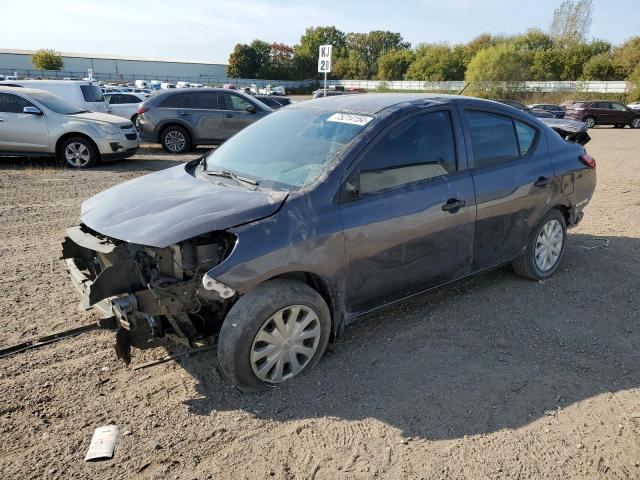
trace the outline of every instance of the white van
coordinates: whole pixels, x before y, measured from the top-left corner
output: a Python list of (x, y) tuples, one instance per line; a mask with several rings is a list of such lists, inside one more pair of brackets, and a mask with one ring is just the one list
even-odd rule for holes
[(135, 88), (140, 89), (145, 89), (150, 88), (149, 83), (151, 83), (145, 80), (135, 80)]
[(160, 89), (163, 90), (168, 89), (172, 89), (176, 88), (176, 85), (172, 83), (164, 82), (162, 82), (160, 86)]
[(104, 100), (101, 89), (96, 83), (89, 81), (46, 80), (18, 80), (0, 82), (0, 84), (45, 90), (56, 94), (64, 98), (68, 101), (80, 107), (80, 109), (92, 112), (101, 112), (108, 113), (108, 107)]

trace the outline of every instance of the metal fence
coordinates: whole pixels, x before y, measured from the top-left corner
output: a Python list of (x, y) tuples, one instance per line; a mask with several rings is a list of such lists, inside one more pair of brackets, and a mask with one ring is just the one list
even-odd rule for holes
[[(136, 80), (152, 80), (175, 83), (179, 81), (204, 84), (214, 86), (229, 83), (242, 87), (247, 87), (253, 84), (259, 87), (263, 87), (269, 84), (283, 86), (287, 89), (304, 89), (308, 90), (321, 87), (321, 82), (315, 79), (303, 80), (252, 79), (236, 78), (219, 78), (201, 75), (192, 77), (133, 74), (122, 74), (94, 72), (92, 78), (106, 82), (132, 82)], [(465, 87), (466, 81), (445, 81), (441, 82), (419, 81), (389, 81), (367, 80), (329, 80), (327, 84), (341, 86), (347, 89), (356, 88), (372, 91), (379, 89), (433, 91), (438, 92), (458, 92)], [(563, 92), (626, 93), (630, 90), (626, 81), (527, 81), (524, 90), (532, 92)], [(19, 77), (38, 78), (74, 78), (81, 79), (87, 76), (87, 72), (27, 70), (23, 69), (0, 68), (0, 74), (9, 75), (16, 73)]]

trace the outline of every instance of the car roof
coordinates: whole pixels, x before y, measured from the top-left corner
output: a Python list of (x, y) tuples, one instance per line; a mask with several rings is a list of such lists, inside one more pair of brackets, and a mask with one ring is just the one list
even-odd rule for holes
[(18, 86), (4, 85), (0, 84), (0, 89), (3, 91), (8, 91), (17, 93), (21, 93), (29, 95), (32, 94), (52, 94), (52, 92), (44, 90)]
[(286, 108), (314, 108), (329, 111), (347, 111), (373, 115), (391, 107), (401, 104), (425, 105), (452, 104), (464, 102), (477, 105), (490, 104), (504, 108), (504, 104), (493, 101), (464, 96), (440, 94), (414, 93), (372, 93), (366, 94), (341, 95), (308, 100), (293, 104)]

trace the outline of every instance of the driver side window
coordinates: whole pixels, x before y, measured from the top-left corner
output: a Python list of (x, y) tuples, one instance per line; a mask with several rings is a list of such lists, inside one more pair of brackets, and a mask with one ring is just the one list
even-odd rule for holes
[(455, 144), (450, 114), (447, 110), (421, 114), (401, 121), (385, 132), (366, 153), (360, 164), (360, 189), (363, 194), (377, 193), (449, 174), (456, 170), (456, 161)]
[(0, 93), (0, 112), (7, 113), (23, 113), (23, 108), (33, 106), (32, 103), (17, 95), (6, 93)]

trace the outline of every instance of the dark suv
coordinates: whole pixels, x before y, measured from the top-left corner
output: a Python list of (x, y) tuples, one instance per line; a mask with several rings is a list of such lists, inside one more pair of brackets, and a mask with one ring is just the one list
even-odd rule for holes
[(565, 118), (573, 119), (585, 122), (589, 128), (599, 125), (613, 125), (619, 128), (624, 128), (627, 124), (632, 128), (640, 128), (640, 113), (629, 108), (621, 103), (606, 101), (587, 101), (574, 103), (566, 107), (566, 113)]
[(143, 141), (161, 144), (168, 153), (183, 153), (200, 144), (220, 144), (250, 124), (272, 112), (272, 109), (263, 103), (243, 93), (226, 89), (177, 89), (157, 94), (144, 101), (138, 109), (137, 125)]

